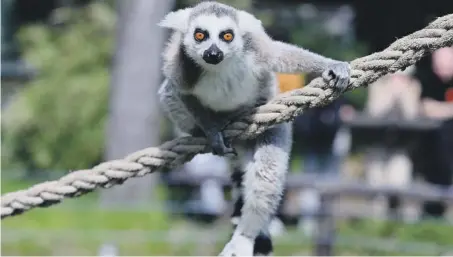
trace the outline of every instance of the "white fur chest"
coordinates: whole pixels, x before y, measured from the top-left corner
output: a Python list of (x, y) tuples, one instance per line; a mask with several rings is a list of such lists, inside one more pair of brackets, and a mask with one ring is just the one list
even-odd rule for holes
[(243, 105), (254, 102), (258, 95), (259, 86), (256, 78), (251, 70), (247, 68), (245, 64), (239, 63), (235, 65), (230, 65), (221, 71), (217, 72), (212, 72), (210, 71), (203, 74), (201, 80), (194, 86), (193, 94), (206, 106), (216, 111), (229, 111), (234, 110)]

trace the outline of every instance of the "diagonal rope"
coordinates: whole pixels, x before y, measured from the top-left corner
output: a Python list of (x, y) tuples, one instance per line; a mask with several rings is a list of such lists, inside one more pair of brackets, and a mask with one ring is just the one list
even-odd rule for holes
[[(225, 133), (227, 137), (244, 139), (254, 137), (273, 125), (292, 120), (299, 115), (306, 109), (325, 105), (330, 103), (340, 96), (344, 92), (368, 85), (384, 75), (398, 71), (414, 64), (425, 55), (437, 49), (453, 45), (453, 13), (439, 18), (423, 29), (413, 33), (396, 41), (384, 50), (355, 60), (351, 62), (351, 80), (346, 90), (340, 92), (325, 83), (322, 78), (317, 78), (304, 88), (280, 94), (268, 103), (257, 108), (254, 114), (248, 115), (239, 119), (226, 128)], [(91, 169), (74, 171), (57, 180), (41, 183), (24, 190), (8, 193), (1, 196), (1, 218), (17, 215), (36, 207), (47, 207), (60, 202), (65, 198), (77, 197), (92, 191), (100, 187), (107, 188), (122, 183), (129, 178), (143, 176), (167, 168), (173, 168), (190, 160), (197, 154), (204, 151), (206, 143), (205, 138), (183, 137), (165, 143), (158, 147), (152, 147), (133, 153), (122, 159), (105, 162), (96, 166)]]

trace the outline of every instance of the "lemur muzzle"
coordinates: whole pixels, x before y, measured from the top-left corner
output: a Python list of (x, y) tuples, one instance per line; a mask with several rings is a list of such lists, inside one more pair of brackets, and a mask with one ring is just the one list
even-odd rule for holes
[(203, 59), (204, 59), (206, 63), (212, 64), (216, 64), (220, 63), (223, 59), (223, 52), (214, 44), (212, 44), (203, 54)]

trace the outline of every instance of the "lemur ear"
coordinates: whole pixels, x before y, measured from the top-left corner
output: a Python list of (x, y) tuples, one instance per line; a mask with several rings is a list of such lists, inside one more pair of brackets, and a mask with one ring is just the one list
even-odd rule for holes
[(181, 9), (167, 14), (162, 21), (161, 21), (157, 24), (161, 27), (167, 28), (179, 31), (184, 32), (187, 30), (190, 13), (192, 9), (193, 8), (184, 8), (186, 9)]
[(239, 10), (238, 13), (238, 25), (241, 31), (246, 32), (257, 32), (263, 30), (262, 22), (253, 15), (245, 11)]

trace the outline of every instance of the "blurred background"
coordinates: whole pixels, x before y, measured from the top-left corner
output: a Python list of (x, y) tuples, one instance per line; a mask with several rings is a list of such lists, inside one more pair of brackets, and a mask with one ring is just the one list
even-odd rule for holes
[[(287, 189), (278, 214), (271, 224), (275, 247), (274, 255), (453, 255), (453, 48), (443, 48), (424, 58), (416, 65), (398, 73), (384, 77), (371, 85), (346, 94), (328, 106), (309, 110), (295, 120), (293, 151)], [(161, 143), (176, 136), (171, 125), (163, 116), (156, 102), (156, 91), (162, 80), (160, 55), (169, 33), (155, 25), (169, 11), (199, 2), (194, 0), (1, 0), (1, 194), (18, 190), (40, 182), (59, 178), (70, 171), (91, 167), (103, 161), (121, 158), (134, 151)], [(38, 209), (1, 221), (1, 255), (217, 255), (229, 238), (232, 228), (229, 220), (232, 209), (229, 187), (230, 167), (223, 159), (204, 153), (176, 170), (130, 180), (123, 185), (95, 192), (46, 209)], [(453, 1), (364, 0), (223, 0), (222, 2), (247, 10), (260, 18), (273, 38), (299, 45), (332, 58), (348, 61), (383, 49), (396, 39), (420, 29), (437, 17), (453, 12)], [(305, 74), (279, 74), (281, 92), (302, 87), (312, 79)]]

